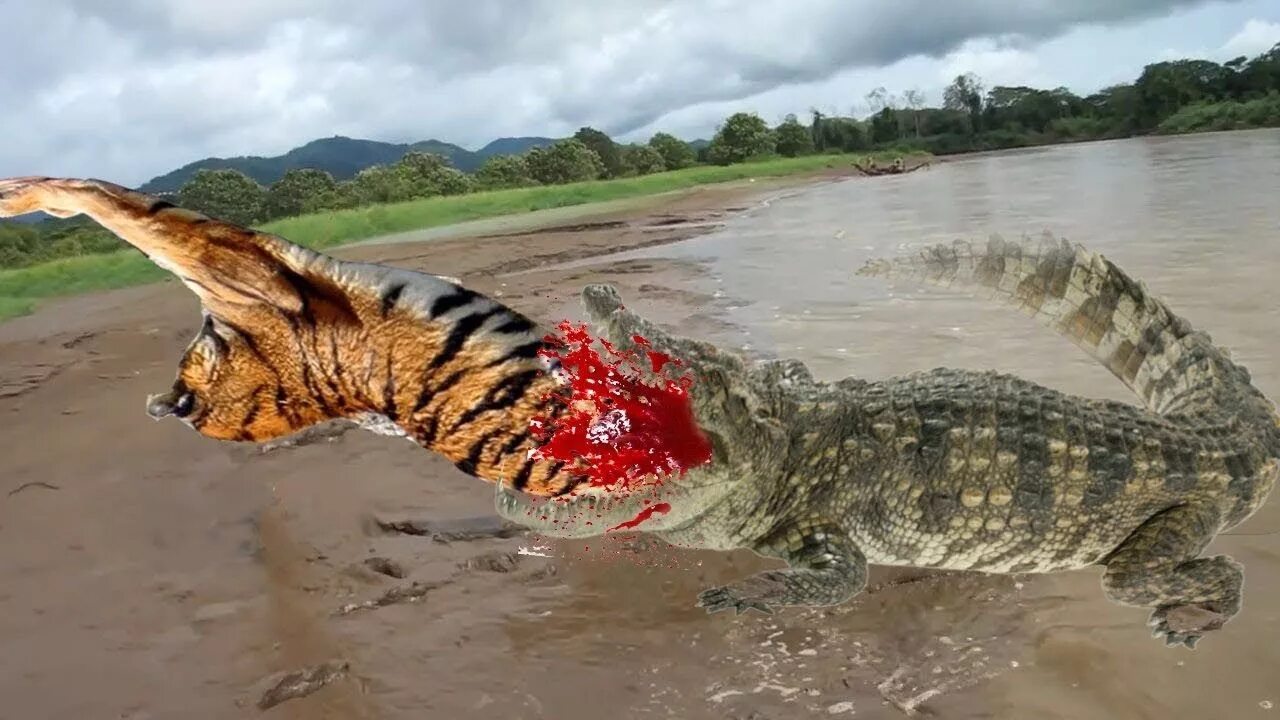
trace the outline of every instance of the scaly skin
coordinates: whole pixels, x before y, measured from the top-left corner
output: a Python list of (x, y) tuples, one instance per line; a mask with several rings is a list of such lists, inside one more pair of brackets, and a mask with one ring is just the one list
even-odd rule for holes
[[(869, 264), (861, 273), (986, 289), (1072, 339), (1143, 398), (1146, 408), (1071, 396), (999, 373), (940, 369), (879, 382), (816, 382), (798, 360), (751, 364), (697, 341), (671, 336), (626, 308), (609, 286), (590, 286), (583, 293), (586, 310), (610, 340), (624, 347), (637, 332), (717, 381), (714, 392), (694, 393), (696, 415), (715, 443), (715, 461), (662, 488), (672, 511), (645, 521), (638, 527), (677, 545), (714, 549), (749, 548), (790, 565), (701, 593), (699, 604), (711, 611), (839, 604), (863, 589), (867, 563), (992, 572), (1051, 572), (1104, 564), (1103, 591), (1115, 602), (1151, 608), (1154, 633), (1170, 644), (1194, 645), (1204, 633), (1219, 628), (1241, 609), (1241, 566), (1225, 556), (1197, 557), (1216, 534), (1243, 521), (1262, 504), (1277, 478), (1280, 436), (1275, 407), (1250, 384), (1248, 373), (1107, 260), (1065, 243), (1011, 244), (994, 240), (983, 250), (960, 244), (929, 249), (915, 258)], [(637, 515), (653, 497), (634, 496), (610, 500), (582, 496), (542, 504), (498, 485), (498, 513), (552, 536), (593, 536)]]

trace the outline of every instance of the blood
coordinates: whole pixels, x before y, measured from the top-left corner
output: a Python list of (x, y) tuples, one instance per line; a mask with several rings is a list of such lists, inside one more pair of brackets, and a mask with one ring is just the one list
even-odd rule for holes
[(670, 511), (671, 507), (668, 503), (663, 502), (650, 505), (642, 510), (636, 517), (631, 520), (621, 523), (613, 527), (608, 528), (607, 532), (634, 528), (649, 519), (655, 514), (664, 514)]
[[(542, 355), (559, 359), (566, 382), (560, 393), (565, 409), (555, 417), (539, 416), (530, 421), (531, 430), (541, 445), (535, 452), (536, 458), (562, 461), (587, 477), (589, 485), (616, 490), (632, 490), (643, 484), (661, 483), (664, 478), (680, 475), (711, 460), (712, 445), (698, 427), (690, 404), (693, 379), (686, 374), (674, 379), (668, 374), (685, 366), (681, 360), (655, 350), (647, 339), (635, 335), (631, 341), (644, 352), (650, 369), (657, 378), (652, 384), (645, 382), (636, 351), (620, 350), (604, 339), (592, 338), (585, 324), (575, 325), (566, 320), (557, 325), (558, 334), (547, 335)], [(640, 521), (665, 510), (646, 509)]]

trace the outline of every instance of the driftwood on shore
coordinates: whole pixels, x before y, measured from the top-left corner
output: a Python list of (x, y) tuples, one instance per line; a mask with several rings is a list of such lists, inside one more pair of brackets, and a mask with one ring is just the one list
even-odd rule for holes
[(872, 158), (868, 158), (864, 163), (854, 163), (854, 167), (864, 175), (873, 176), (902, 174), (912, 172), (928, 165), (928, 161), (909, 166), (905, 164), (902, 158), (896, 158), (890, 165), (884, 166), (878, 166)]

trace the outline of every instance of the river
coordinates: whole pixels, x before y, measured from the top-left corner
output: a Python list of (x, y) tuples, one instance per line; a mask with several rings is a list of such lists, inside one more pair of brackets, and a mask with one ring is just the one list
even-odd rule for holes
[[(1069, 343), (1009, 309), (949, 291), (883, 283), (852, 274), (864, 261), (959, 238), (981, 241), (993, 233), (1009, 238), (1050, 232), (1104, 253), (1233, 353), (1270, 397), (1280, 398), (1280, 130), (1110, 141), (955, 158), (914, 174), (829, 184), (777, 200), (733, 221), (722, 232), (626, 256), (695, 262), (707, 272), (690, 287), (720, 297), (706, 312), (728, 322), (714, 339), (767, 355), (802, 358), (824, 380), (853, 375), (871, 379), (942, 366), (1008, 371), (1064, 391), (1091, 397), (1131, 400), (1123, 385)], [(1148, 636), (1145, 610), (1113, 606), (1102, 597), (1099, 570), (1025, 577), (1010, 585), (996, 579), (953, 576), (895, 608), (870, 601), (861, 621), (855, 614), (813, 615), (813, 625), (836, 636), (812, 646), (839, 665), (873, 664), (917, 689), (898, 693), (909, 702), (920, 697), (943, 717), (1126, 718), (1271, 717), (1280, 692), (1280, 512), (1274, 499), (1248, 522), (1213, 543), (1208, 552), (1230, 554), (1246, 566), (1245, 604), (1241, 615), (1193, 652), (1169, 649)], [(772, 678), (779, 687), (804, 686), (800, 674)], [(796, 633), (804, 623), (786, 623)]]

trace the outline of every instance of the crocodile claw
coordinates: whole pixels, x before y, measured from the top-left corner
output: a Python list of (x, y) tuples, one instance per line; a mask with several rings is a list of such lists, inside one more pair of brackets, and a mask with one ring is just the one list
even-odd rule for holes
[(707, 589), (699, 594), (698, 607), (706, 608), (708, 614), (730, 609), (734, 610), (736, 615), (740, 615), (749, 610), (753, 609), (765, 614), (773, 614), (773, 609), (762, 598), (752, 597), (731, 586)]
[(1181, 645), (1193, 649), (1205, 633), (1219, 628), (1226, 622), (1223, 614), (1201, 604), (1178, 605), (1163, 605), (1153, 611), (1147, 623), (1152, 627), (1152, 637), (1162, 638), (1167, 646)]

